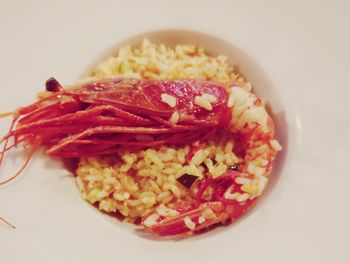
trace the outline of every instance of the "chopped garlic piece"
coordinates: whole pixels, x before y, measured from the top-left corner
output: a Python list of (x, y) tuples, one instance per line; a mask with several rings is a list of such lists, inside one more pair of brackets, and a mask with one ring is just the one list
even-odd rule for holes
[(209, 208), (205, 209), (202, 213), (202, 216), (206, 219), (208, 220), (213, 219), (217, 218), (216, 217), (216, 214)]
[(167, 104), (171, 107), (174, 108), (176, 106), (177, 102), (176, 98), (175, 97), (165, 93), (164, 93), (162, 94), (161, 95), (161, 101)]
[(243, 202), (249, 199), (249, 194), (247, 193), (239, 194), (238, 192), (237, 195), (236, 200), (239, 202)]
[(194, 230), (196, 226), (194, 222), (187, 216), (184, 218), (184, 222), (185, 224), (190, 230)]
[(227, 107), (232, 108), (234, 104), (234, 95), (232, 94), (230, 94), (227, 104)]
[(259, 190), (257, 186), (249, 185), (250, 184), (245, 184), (241, 186), (241, 190), (249, 194), (253, 195), (257, 193), (258, 193)]
[(247, 169), (248, 173), (252, 174), (256, 177), (264, 176), (265, 172), (266, 172), (265, 168), (260, 167), (256, 166), (253, 162), (250, 162), (247, 167)]
[(168, 208), (162, 204), (156, 209), (158, 210), (156, 210), (158, 214), (166, 217), (175, 217), (180, 215), (180, 213), (176, 210)]
[(243, 185), (250, 184), (251, 184), (252, 181), (250, 179), (241, 177), (237, 177), (235, 180), (236, 183), (239, 184)]
[(180, 117), (178, 112), (176, 110), (171, 116), (169, 120), (170, 123), (177, 124), (179, 120), (179, 116)]
[(211, 109), (212, 111), (212, 103), (214, 103), (218, 100), (217, 99), (215, 96), (208, 94), (204, 94), (201, 96), (196, 96), (194, 100), (194, 103), (197, 105), (210, 111)]
[(237, 196), (237, 192), (235, 193), (231, 193), (230, 191), (226, 191), (224, 195), (224, 198), (230, 200), (236, 200)]
[(202, 216), (201, 215), (198, 219), (198, 223), (201, 224), (202, 224), (207, 220)]
[(206, 99), (211, 103), (215, 103), (217, 100), (217, 98), (213, 95), (205, 93), (201, 96)]
[(273, 149), (277, 151), (281, 151), (283, 149), (281, 145), (278, 141), (274, 139), (275, 140), (270, 140), (270, 144)]
[(151, 215), (144, 220), (144, 222), (143, 222), (145, 226), (150, 227), (156, 224), (158, 219), (161, 216), (158, 214), (153, 214)]
[(266, 176), (262, 176), (258, 178), (258, 186), (259, 190), (258, 195), (260, 195), (262, 193), (266, 186), (268, 181), (268, 178)]

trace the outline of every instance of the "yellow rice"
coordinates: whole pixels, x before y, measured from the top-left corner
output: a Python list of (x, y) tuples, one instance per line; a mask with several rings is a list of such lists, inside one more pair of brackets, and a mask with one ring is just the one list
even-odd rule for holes
[[(198, 190), (198, 184), (206, 170), (214, 177), (220, 176), (231, 166), (243, 162), (234, 153), (234, 143), (232, 139), (223, 138), (210, 141), (200, 150), (196, 152), (190, 162), (186, 163), (185, 159), (191, 148), (198, 144), (183, 146), (166, 145), (156, 148), (152, 148), (131, 152), (121, 151), (114, 155), (85, 158), (81, 158), (77, 172), (76, 183), (84, 199), (97, 206), (100, 210), (110, 213), (120, 213), (128, 222), (136, 222), (142, 217), (155, 211), (159, 213), (177, 213), (172, 208), (193, 202), (193, 198)], [(203, 79), (225, 84), (234, 82), (245, 90), (250, 91), (251, 84), (236, 74), (224, 56), (212, 57), (206, 54), (203, 49), (192, 45), (178, 45), (174, 47), (169, 47), (162, 44), (156, 45), (145, 39), (141, 46), (134, 48), (127, 46), (120, 49), (118, 53), (99, 64), (92, 73), (93, 78), (105, 78), (118, 76), (153, 79)], [(257, 182), (246, 182), (246, 194), (236, 194), (233, 198), (243, 200), (257, 194)], [(177, 180), (186, 174), (191, 175), (198, 178), (189, 190)], [(172, 121), (176, 123), (177, 116), (172, 116)], [(170, 99), (169, 103), (176, 103)], [(199, 98), (197, 103), (202, 103)], [(192, 222), (187, 222), (190, 226)]]

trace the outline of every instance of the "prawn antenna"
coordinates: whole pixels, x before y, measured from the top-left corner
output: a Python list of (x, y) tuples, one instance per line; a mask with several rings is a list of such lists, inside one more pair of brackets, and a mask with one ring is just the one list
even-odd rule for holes
[(0, 216), (0, 221), (4, 222), (6, 224), (14, 229), (16, 228), (16, 226), (12, 224), (12, 223)]
[[(6, 150), (9, 140), (11, 136), (5, 136), (4, 138), (0, 140), (0, 144), (2, 144), (4, 142), (3, 150), (0, 154), (0, 167), (3, 161)], [(3, 118), (12, 115), (14, 115), (11, 125), (9, 130), (8, 135), (13, 131), (15, 124), (18, 118), (19, 117), (13, 114), (15, 113), (11, 112), (6, 113), (0, 114), (0, 118)]]

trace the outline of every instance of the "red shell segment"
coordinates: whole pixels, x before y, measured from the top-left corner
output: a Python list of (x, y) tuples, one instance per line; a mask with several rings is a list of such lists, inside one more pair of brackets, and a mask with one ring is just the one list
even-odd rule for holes
[[(74, 91), (67, 93), (77, 95), (80, 101), (91, 104), (105, 104), (114, 105), (121, 109), (125, 110), (132, 113), (159, 116), (169, 118), (175, 110), (183, 117), (184, 121), (188, 120), (207, 121), (215, 121), (216, 125), (225, 125), (221, 122), (223, 116), (227, 116), (228, 111), (227, 106), (228, 96), (223, 86), (210, 82), (195, 80), (152, 80), (130, 79), (110, 79), (86, 84)], [(195, 97), (204, 94), (210, 94), (217, 98), (216, 102), (212, 104), (213, 109), (209, 111), (199, 106), (194, 103)], [(176, 106), (173, 108), (161, 100), (162, 94), (167, 94), (176, 98)]]
[[(35, 139), (48, 148), (47, 154), (65, 157), (74, 157), (113, 153), (124, 147), (150, 147), (166, 143), (188, 143), (198, 140), (204, 140), (213, 135), (217, 127), (226, 127), (230, 118), (232, 109), (227, 108), (228, 96), (223, 86), (210, 82), (195, 80), (148, 80), (121, 78), (116, 78), (87, 83), (73, 88), (55, 91), (49, 96), (25, 107), (18, 109), (15, 113), (17, 126), (4, 137), (3, 142), (12, 137), (17, 141), (24, 141), (29, 144)], [(212, 106), (212, 110), (207, 110), (194, 103), (196, 97), (204, 94), (214, 95), (216, 99)], [(177, 99), (175, 107), (171, 107), (161, 99), (164, 93)], [(171, 123), (169, 119), (175, 111), (178, 113), (179, 119), (177, 123)], [(139, 139), (146, 134), (150, 135), (150, 140)]]

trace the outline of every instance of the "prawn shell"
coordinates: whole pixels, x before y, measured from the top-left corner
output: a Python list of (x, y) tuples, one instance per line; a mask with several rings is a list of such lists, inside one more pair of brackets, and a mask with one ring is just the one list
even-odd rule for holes
[[(102, 103), (115, 105), (120, 108), (136, 114), (150, 114), (168, 118), (176, 111), (183, 115), (194, 115), (197, 120), (216, 119), (219, 121), (223, 115), (227, 116), (228, 113), (227, 106), (228, 95), (223, 86), (210, 82), (195, 80), (150, 80), (128, 79), (110, 79), (99, 81), (86, 84), (68, 93), (77, 96), (82, 102), (90, 104)], [(193, 103), (196, 97), (204, 94), (208, 94), (216, 97), (216, 101), (212, 105), (213, 109), (209, 111)], [(167, 94), (176, 98), (176, 106), (172, 107), (161, 101), (161, 94)]]

